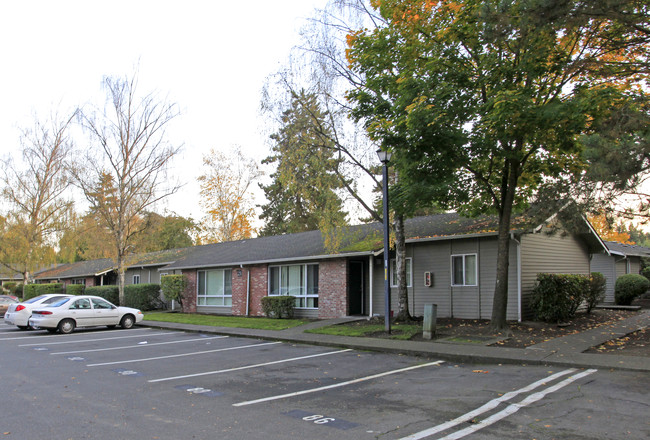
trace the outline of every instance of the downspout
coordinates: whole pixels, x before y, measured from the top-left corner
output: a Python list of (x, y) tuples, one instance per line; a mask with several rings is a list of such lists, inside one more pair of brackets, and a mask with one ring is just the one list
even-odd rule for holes
[(517, 247), (516, 257), (517, 259), (517, 295), (518, 303), (517, 305), (518, 309), (517, 311), (518, 315), (518, 322), (522, 322), (522, 285), (521, 274), (522, 276), (521, 267), (521, 242), (516, 239), (514, 233), (511, 233), (511, 240), (515, 242)]

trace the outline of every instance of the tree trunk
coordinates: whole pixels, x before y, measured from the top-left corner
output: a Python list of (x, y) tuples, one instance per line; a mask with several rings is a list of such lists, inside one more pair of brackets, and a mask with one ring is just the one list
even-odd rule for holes
[(396, 214), (394, 223), (395, 233), (396, 263), (396, 271), (398, 287), (398, 312), (396, 317), (396, 321), (410, 321), (412, 318), (409, 311), (406, 269), (406, 253), (405, 242), (404, 219), (403, 215), (399, 214)]
[(118, 252), (117, 260), (118, 278), (118, 296), (119, 306), (125, 306), (125, 291), (124, 293), (125, 279), (124, 257), (121, 252)]
[(509, 265), (510, 233), (512, 210), (518, 176), (518, 165), (511, 164), (509, 168), (509, 173), (504, 179), (503, 197), (499, 214), (497, 267), (496, 274), (496, 283), (493, 298), (493, 305), (491, 321), (491, 328), (497, 332), (507, 328), (508, 279)]

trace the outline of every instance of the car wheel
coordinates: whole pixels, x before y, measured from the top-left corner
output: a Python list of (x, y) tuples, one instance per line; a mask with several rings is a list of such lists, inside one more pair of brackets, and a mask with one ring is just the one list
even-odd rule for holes
[(59, 323), (58, 328), (59, 331), (64, 334), (68, 334), (73, 332), (75, 328), (75, 324), (74, 320), (70, 319), (64, 319)]
[(120, 326), (124, 329), (128, 329), (132, 328), (135, 322), (134, 316), (130, 315), (125, 315), (120, 322)]
[(50, 333), (56, 333), (58, 330), (58, 328), (47, 328), (46, 330)]

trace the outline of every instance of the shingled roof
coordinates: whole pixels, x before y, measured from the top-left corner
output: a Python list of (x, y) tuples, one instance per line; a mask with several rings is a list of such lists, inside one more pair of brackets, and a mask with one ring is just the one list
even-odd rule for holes
[[(106, 258), (102, 259), (84, 261), (61, 265), (55, 268), (38, 273), (35, 277), (37, 279), (62, 279), (79, 278), (102, 275), (117, 268), (113, 259)], [(193, 248), (180, 248), (147, 253), (130, 255), (126, 257), (126, 268), (133, 267), (162, 266), (173, 262), (187, 254)]]
[(617, 242), (611, 241), (604, 241), (607, 247), (611, 253), (619, 255), (628, 256), (650, 257), (650, 248), (642, 246), (629, 244), (625, 244)]
[[(383, 228), (381, 222), (344, 227), (337, 230), (334, 241), (341, 240), (335, 250), (326, 245), (326, 237), (319, 231), (311, 231), (300, 233), (254, 238), (230, 242), (209, 244), (195, 247), (184, 257), (164, 267), (167, 270), (238, 265), (245, 264), (273, 263), (296, 260), (319, 260), (346, 256), (371, 255), (383, 250)], [(494, 216), (482, 216), (475, 218), (465, 218), (456, 213), (447, 213), (413, 218), (405, 221), (405, 234), (408, 242), (425, 240), (448, 239), (479, 235), (493, 235), (497, 233), (498, 219)], [(523, 220), (519, 219), (516, 224), (521, 225)]]
[(74, 278), (80, 278), (88, 276), (94, 276), (99, 275), (111, 270), (114, 267), (112, 259), (97, 259), (99, 260), (82, 261), (58, 266), (58, 267), (41, 272), (34, 278), (39, 279), (51, 279)]

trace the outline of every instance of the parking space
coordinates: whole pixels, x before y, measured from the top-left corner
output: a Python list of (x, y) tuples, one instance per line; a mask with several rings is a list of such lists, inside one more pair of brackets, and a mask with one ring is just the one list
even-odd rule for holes
[(51, 438), (80, 438), (92, 431), (92, 438), (115, 438), (128, 435), (135, 438), (316, 438), (320, 439), (363, 438), (470, 438), (480, 432), (481, 438), (502, 438), (499, 430), (504, 426), (521, 428), (520, 416), (526, 418), (540, 401), (562, 405), (568, 391), (572, 394), (598, 373), (594, 370), (577, 371), (570, 369), (550, 370), (539, 367), (453, 365), (439, 360), (206, 334), (157, 330), (140, 327), (128, 330), (81, 330), (69, 335), (50, 334), (40, 331), (20, 331), (0, 325), (0, 349), (3, 354), (3, 380), (11, 383), (2, 399), (11, 399), (10, 412), (15, 412), (18, 422), (10, 417), (11, 433), (17, 438), (29, 438), (37, 434), (35, 425), (21, 422), (35, 409), (39, 409), (39, 424), (48, 423)]

